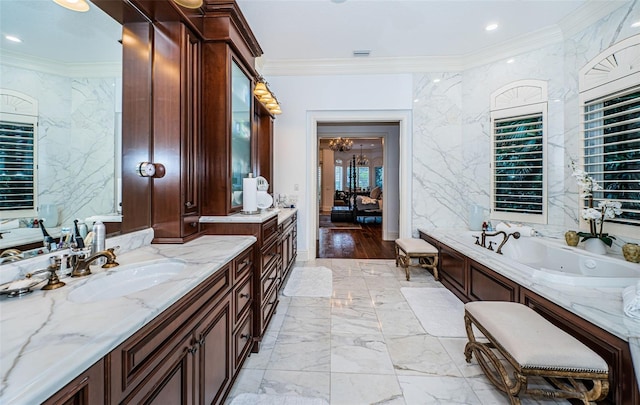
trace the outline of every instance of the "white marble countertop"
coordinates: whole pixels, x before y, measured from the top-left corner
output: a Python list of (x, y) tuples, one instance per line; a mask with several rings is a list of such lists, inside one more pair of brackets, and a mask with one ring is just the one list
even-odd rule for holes
[(622, 288), (595, 288), (564, 285), (534, 280), (522, 269), (505, 264), (497, 254), (479, 246), (474, 245), (474, 239), (461, 240), (461, 231), (441, 230), (424, 230), (418, 230), (431, 236), (468, 257), (488, 267), (569, 311), (622, 339), (629, 342), (636, 377), (640, 386), (640, 320), (626, 316), (623, 311), (622, 294)]
[(275, 209), (271, 209), (263, 210), (256, 214), (246, 214), (238, 213), (226, 216), (201, 216), (199, 220), (200, 223), (261, 223), (265, 222), (276, 215), (278, 215), (278, 223), (282, 223), (284, 221), (296, 212), (297, 212), (297, 208), (279, 208)]
[[(183, 245), (144, 245), (133, 250), (119, 254), (117, 260), (121, 266), (166, 258), (179, 258), (187, 262), (187, 268), (172, 279), (155, 287), (134, 293), (128, 296), (102, 301), (80, 304), (67, 300), (70, 292), (91, 280), (94, 275), (78, 279), (64, 278), (65, 287), (50, 291), (37, 290), (21, 298), (0, 297), (0, 371), (2, 382), (0, 389), (0, 403), (41, 403), (124, 341), (143, 326), (256, 241), (253, 236), (204, 236)], [(108, 271), (93, 265), (91, 269), (95, 275)], [(108, 246), (118, 242), (108, 240)], [(109, 271), (119, 271), (117, 266)]]

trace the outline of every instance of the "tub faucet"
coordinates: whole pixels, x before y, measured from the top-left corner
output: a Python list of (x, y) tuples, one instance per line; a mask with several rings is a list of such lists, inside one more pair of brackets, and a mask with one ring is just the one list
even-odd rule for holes
[(92, 262), (98, 258), (103, 257), (107, 259), (107, 263), (106, 263), (101, 267), (106, 268), (111, 268), (119, 265), (116, 261), (116, 255), (114, 252), (114, 248), (110, 248), (103, 251), (96, 252), (96, 253), (85, 258), (78, 258), (74, 266), (73, 270), (71, 274), (72, 277), (79, 277), (86, 276), (92, 274), (89, 267)]
[[(503, 239), (496, 250), (496, 253), (502, 254), (502, 248), (506, 243), (511, 236), (515, 239), (519, 239), (521, 235), (519, 232), (515, 232), (507, 234), (505, 231), (500, 231), (493, 233), (489, 234), (484, 231), (482, 233), (482, 241), (480, 245), (483, 247), (486, 247), (486, 236), (496, 236), (501, 234), (503, 235)], [(490, 242), (489, 250), (493, 250)]]

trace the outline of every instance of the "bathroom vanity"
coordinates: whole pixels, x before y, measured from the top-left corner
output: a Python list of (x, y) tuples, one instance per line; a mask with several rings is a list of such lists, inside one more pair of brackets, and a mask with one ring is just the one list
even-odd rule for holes
[[(251, 236), (206, 236), (182, 245), (148, 245), (153, 233), (149, 230), (146, 244), (118, 255), (119, 266), (108, 271), (93, 265), (93, 275), (77, 279), (65, 278), (66, 287), (46, 292), (39, 289), (21, 298), (2, 298), (2, 341), (0, 347), (3, 387), (0, 397), (1, 403), (142, 403), (153, 398), (161, 403), (222, 403), (252, 346), (254, 254), (255, 238)], [(177, 263), (179, 271), (168, 280), (153, 287), (120, 296), (110, 280), (116, 272), (146, 265), (157, 266), (164, 263)], [(110, 293), (97, 289), (93, 298), (75, 292), (103, 285)], [(107, 240), (124, 246), (127, 241)], [(133, 238), (133, 233), (120, 238)]]
[(639, 404), (640, 400), (631, 352), (640, 350), (635, 344), (640, 333), (640, 322), (624, 315), (622, 311), (621, 288), (579, 287), (538, 281), (517, 266), (509, 264), (495, 252), (474, 245), (473, 238), (463, 239), (459, 233), (442, 231), (427, 231), (419, 230), (420, 237), (438, 248), (439, 254), (439, 273), (442, 284), (464, 302), (486, 300), (520, 302), (527, 305), (598, 353), (610, 366), (610, 390), (607, 399), (614, 404)]

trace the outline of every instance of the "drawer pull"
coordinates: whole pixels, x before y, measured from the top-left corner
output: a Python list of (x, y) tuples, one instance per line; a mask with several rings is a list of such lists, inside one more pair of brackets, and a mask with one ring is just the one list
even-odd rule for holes
[(187, 201), (185, 204), (186, 207), (189, 208), (193, 207), (193, 203), (191, 201)]
[(193, 346), (186, 350), (189, 352), (187, 353), (194, 354), (196, 353), (198, 349), (197, 346)]
[(239, 336), (243, 339), (250, 340), (252, 338), (251, 334), (242, 334)]
[(241, 298), (250, 298), (250, 294), (248, 293), (242, 293), (238, 296)]
[(192, 222), (191, 221), (190, 226), (195, 228), (196, 226), (197, 228), (197, 222)]
[(273, 280), (277, 279), (277, 276), (275, 276), (267, 278), (267, 280)]
[(201, 336), (197, 343), (200, 346), (204, 345), (204, 340), (205, 342), (204, 336)]

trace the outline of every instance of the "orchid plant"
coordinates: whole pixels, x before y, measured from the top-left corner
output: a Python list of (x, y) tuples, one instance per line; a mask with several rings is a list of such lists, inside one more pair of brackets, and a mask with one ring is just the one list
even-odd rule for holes
[(615, 237), (603, 232), (605, 220), (614, 218), (622, 214), (621, 203), (617, 201), (603, 200), (599, 202), (597, 208), (593, 208), (593, 192), (603, 189), (593, 177), (589, 176), (586, 172), (580, 169), (576, 168), (574, 160), (570, 165), (573, 171), (572, 176), (575, 177), (581, 192), (580, 197), (588, 199), (588, 207), (583, 209), (581, 213), (582, 218), (588, 221), (589, 225), (589, 232), (578, 232), (577, 234), (581, 237), (583, 242), (592, 238), (597, 238), (603, 241), (610, 248)]

